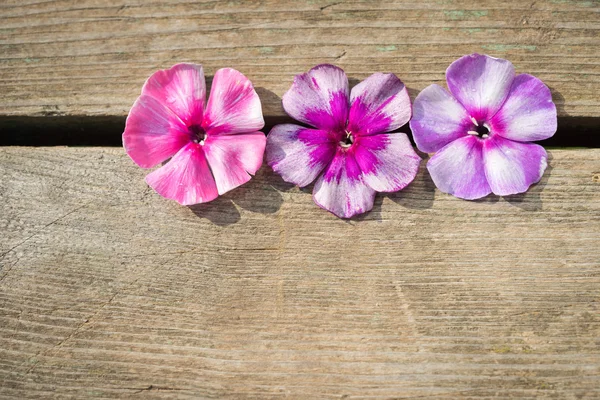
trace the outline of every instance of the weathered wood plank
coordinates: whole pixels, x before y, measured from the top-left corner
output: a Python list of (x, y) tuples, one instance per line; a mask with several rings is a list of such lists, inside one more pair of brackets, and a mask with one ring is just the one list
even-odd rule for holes
[(315, 207), (309, 193), (287, 186), (266, 167), (248, 184), (207, 205), (189, 209), (160, 198), (144, 185), (143, 174), (118, 148), (0, 148), (0, 397), (29, 398), (114, 398), (143, 393), (148, 398), (248, 397), (335, 398), (345, 397), (526, 398), (597, 398), (600, 394), (600, 246), (600, 150), (552, 151), (551, 167), (540, 184), (524, 195), (467, 202), (437, 192), (424, 172), (403, 192), (378, 198), (374, 212), (346, 223)]
[(266, 117), (284, 116), (279, 99), (291, 84), (292, 76), (322, 62), (335, 63), (345, 68), (351, 78), (361, 79), (376, 71), (390, 71), (399, 75), (410, 89), (412, 96), (430, 83), (443, 83), (445, 70), (449, 63), (463, 54), (480, 52), (511, 59), (519, 72), (527, 72), (542, 78), (551, 88), (561, 116), (600, 117), (600, 52), (600, 4), (596, 1), (449, 0), (369, 1), (316, 0), (312, 1), (184, 1), (62, 0), (58, 1), (4, 0), (0, 6), (0, 89), (3, 94), (0, 115), (125, 115), (138, 94), (145, 78), (155, 70), (185, 61), (203, 63), (209, 76), (220, 67), (229, 66), (239, 69), (252, 79), (260, 93)]

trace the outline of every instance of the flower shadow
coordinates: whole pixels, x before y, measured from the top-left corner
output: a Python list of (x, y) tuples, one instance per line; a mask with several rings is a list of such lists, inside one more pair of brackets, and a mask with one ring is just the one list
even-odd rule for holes
[(264, 214), (272, 214), (278, 211), (283, 203), (283, 198), (277, 188), (263, 181), (254, 182), (255, 178), (244, 185), (231, 191), (208, 203), (198, 204), (187, 207), (199, 218), (204, 218), (216, 225), (221, 226), (225, 226), (237, 223), (241, 218), (241, 214), (238, 207), (248, 211)]
[(422, 158), (417, 176), (415, 178), (406, 188), (397, 192), (387, 193), (383, 195), (398, 204), (406, 208), (420, 210), (432, 208), (435, 195), (435, 185), (426, 167), (428, 159), (426, 155), (423, 157), (424, 153), (419, 153)]
[(240, 220), (241, 216), (238, 210), (230, 199), (222, 197), (220, 197), (210, 202), (193, 205), (188, 207), (192, 212), (195, 215), (199, 218), (204, 218), (216, 225), (221, 226), (225, 226), (233, 224)]
[(229, 197), (234, 204), (248, 211), (264, 214), (272, 214), (278, 211), (283, 203), (283, 198), (278, 187), (273, 184), (273, 172), (265, 163), (251, 180), (242, 186), (229, 193)]
[(281, 97), (272, 91), (262, 87), (255, 87), (255, 91), (259, 96), (265, 117), (265, 125), (263, 129), (260, 129), (267, 135), (275, 125), (285, 123), (299, 123), (288, 117), (283, 109)]
[[(280, 192), (287, 192), (297, 187), (295, 186), (297, 185), (284, 181), (279, 174), (275, 173), (270, 167), (266, 166), (266, 167), (271, 175), (270, 179), (270, 183), (271, 187), (272, 187)], [(308, 193), (312, 193), (312, 184), (310, 184), (311, 189)], [(298, 188), (302, 191), (304, 191), (304, 188)]]
[(356, 78), (348, 77), (348, 81), (349, 87), (350, 90), (359, 83), (362, 81)]
[(272, 184), (272, 171), (264, 164), (262, 167), (250, 181), (239, 187), (208, 203), (194, 205), (189, 207), (192, 212), (199, 218), (206, 218), (216, 225), (223, 226), (234, 224), (240, 220), (241, 216), (238, 207), (248, 211), (264, 214), (272, 214), (278, 211), (283, 203), (283, 198), (278, 187)]
[(343, 219), (344, 222), (350, 224), (361, 221), (375, 221), (382, 222), (382, 210), (383, 200), (386, 194), (382, 193), (376, 193), (374, 201), (373, 208), (369, 211), (365, 213), (357, 215), (351, 218), (347, 219)]
[(553, 87), (552, 86), (548, 86), (551, 92), (552, 98), (557, 110), (557, 114), (560, 115), (568, 115), (565, 111), (565, 100), (563, 95), (557, 90)]

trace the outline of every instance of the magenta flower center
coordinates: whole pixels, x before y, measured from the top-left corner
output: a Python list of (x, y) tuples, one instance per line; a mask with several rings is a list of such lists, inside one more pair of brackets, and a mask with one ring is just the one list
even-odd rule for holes
[(204, 129), (199, 125), (192, 125), (188, 127), (188, 131), (192, 142), (197, 143), (204, 145), (204, 141), (206, 140), (207, 135)]
[(351, 132), (347, 131), (345, 131), (343, 135), (341, 140), (339, 141), (339, 145), (344, 148), (348, 148), (349, 147), (353, 144), (354, 140), (354, 138)]

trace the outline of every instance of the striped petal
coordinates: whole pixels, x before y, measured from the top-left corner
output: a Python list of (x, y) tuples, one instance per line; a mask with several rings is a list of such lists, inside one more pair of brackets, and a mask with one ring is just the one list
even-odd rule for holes
[(174, 200), (183, 205), (191, 205), (210, 201), (218, 197), (218, 193), (216, 185), (207, 162), (201, 145), (196, 143), (190, 143), (178, 151), (168, 163), (146, 176), (146, 183), (163, 197)]
[(366, 184), (376, 191), (381, 192), (392, 192), (400, 190), (407, 186), (416, 177), (421, 159), (415, 152), (406, 134), (401, 133), (392, 133), (358, 137), (353, 147), (355, 158), (363, 173), (363, 178)]
[(220, 195), (249, 181), (252, 177), (248, 174), (255, 174), (262, 164), (266, 141), (265, 133), (259, 132), (245, 134), (208, 136), (204, 146), (204, 150), (218, 189), (218, 194)]
[(283, 124), (274, 126), (267, 137), (266, 157), (268, 165), (286, 181), (303, 187), (313, 182), (333, 158), (337, 143), (328, 132), (299, 126), (291, 124)]
[(206, 93), (205, 77), (202, 66), (195, 64), (182, 63), (175, 65), (169, 69), (157, 71), (147, 80), (142, 89), (142, 95), (146, 95), (154, 98), (171, 110), (188, 126), (201, 123), (203, 115)]
[(409, 96), (405, 86), (396, 75), (389, 73), (375, 73), (355, 86), (351, 92), (348, 130), (357, 135), (370, 135), (392, 131), (399, 128), (408, 122), (411, 116), (411, 105)]
[(295, 119), (322, 130), (344, 130), (348, 116), (348, 97), (349, 93), (347, 77), (343, 70), (335, 66), (327, 64), (323, 64), (315, 67), (306, 73), (297, 75), (294, 79), (292, 86), (284, 95), (282, 101), (285, 111)]
[(506, 138), (517, 141), (526, 142), (546, 139), (553, 136), (557, 128), (557, 114), (550, 90), (542, 81), (532, 75), (522, 74), (517, 76), (513, 82), (509, 95), (506, 101), (490, 122), (492, 131)]
[(410, 122), (410, 127), (416, 144), (419, 149), (424, 152), (431, 153), (437, 151), (449, 143), (461, 137), (466, 136), (473, 123), (464, 107), (446, 90), (439, 86), (434, 84), (429, 86), (419, 93), (414, 102), (413, 109), (413, 117)]
[(475, 199), (483, 197), (489, 194), (491, 190), (486, 178), (482, 149), (484, 140), (469, 135), (454, 141), (444, 147), (429, 159), (427, 166), (428, 170), (436, 186), (443, 192), (448, 193), (460, 198), (467, 199)]
[(372, 209), (375, 195), (375, 191), (365, 183), (360, 168), (351, 152), (338, 148), (337, 152), (332, 161), (321, 176), (317, 180), (313, 192), (313, 199), (316, 204), (341, 218), (349, 218), (355, 215), (363, 213)]
[(264, 127), (264, 122), (260, 100), (250, 80), (237, 70), (229, 68), (218, 69), (214, 76), (202, 126), (209, 135), (248, 133), (258, 131)]
[(515, 75), (513, 65), (507, 60), (476, 54), (464, 56), (452, 63), (448, 68), (446, 72), (447, 83), (450, 91), (454, 96), (466, 109), (473, 118), (478, 121), (488, 120), (498, 111), (508, 96)]
[(126, 120), (126, 126), (122, 137), (125, 150), (135, 163), (144, 168), (150, 168), (155, 166), (176, 154), (181, 148), (191, 141), (188, 129), (182, 121), (170, 109), (166, 107), (158, 100), (153, 97), (142, 95), (135, 102)]
[(490, 187), (495, 194), (502, 196), (525, 192), (533, 184), (540, 180), (547, 166), (547, 154), (543, 147), (532, 143), (523, 143), (515, 142), (496, 135), (484, 141), (483, 152), (483, 157), (485, 165), (485, 174)]

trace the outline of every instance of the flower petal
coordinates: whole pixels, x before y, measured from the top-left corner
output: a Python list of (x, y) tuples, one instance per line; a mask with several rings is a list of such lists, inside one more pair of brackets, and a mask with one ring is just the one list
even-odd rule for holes
[(264, 127), (264, 122), (260, 100), (250, 80), (236, 69), (224, 68), (216, 71), (213, 80), (210, 94), (204, 118), (203, 127), (209, 135), (247, 133), (258, 131)]
[(532, 143), (521, 143), (512, 141), (496, 135), (484, 142), (483, 153), (483, 157), (485, 164), (485, 172), (489, 185), (494, 193), (502, 196), (525, 192), (534, 183), (538, 182), (541, 178), (547, 166), (547, 154), (543, 147)]
[(233, 135), (225, 135), (209, 136), (205, 142), (204, 149), (208, 163), (215, 179), (219, 195), (220, 195), (249, 181), (252, 177), (248, 174), (255, 174), (262, 164), (266, 141), (265, 133), (260, 132)]
[(478, 121), (483, 121), (492, 117), (501, 107), (508, 95), (515, 75), (513, 65), (507, 60), (492, 57), (475, 53), (462, 57), (451, 64), (446, 71), (446, 77), (448, 85), (450, 91), (462, 104), (473, 118)]
[(389, 73), (375, 73), (355, 86), (351, 92), (350, 102), (351, 106), (348, 120), (348, 130), (357, 135), (369, 135), (391, 131), (399, 128), (408, 122), (411, 116), (411, 105), (409, 96), (405, 86), (396, 75)]
[(473, 124), (465, 108), (446, 90), (438, 85), (432, 84), (419, 93), (416, 98), (413, 105), (413, 116), (410, 122), (410, 127), (412, 131), (415, 142), (420, 151), (431, 153), (437, 151), (449, 143), (459, 138), (467, 135), (467, 132)]
[(363, 173), (365, 183), (377, 192), (394, 192), (402, 189), (412, 182), (417, 173), (421, 159), (414, 150), (406, 134), (400, 133), (383, 134), (358, 137), (353, 147), (355, 158)]
[(365, 184), (362, 173), (352, 153), (339, 147), (332, 161), (321, 176), (317, 180), (313, 192), (313, 199), (316, 204), (341, 218), (349, 218), (355, 215), (363, 213), (372, 209), (375, 195), (375, 191), (366, 184)]
[(203, 67), (196, 64), (182, 63), (175, 65), (169, 69), (157, 71), (145, 83), (142, 90), (142, 95), (147, 95), (154, 98), (171, 110), (188, 126), (194, 123), (201, 123), (202, 119), (206, 94), (206, 88)]
[(476, 199), (488, 195), (491, 191), (487, 181), (484, 169), (484, 163), (482, 154), (483, 140), (473, 136), (468, 136), (456, 140), (447, 145), (435, 154), (427, 163), (427, 167), (436, 186), (443, 192), (448, 193), (460, 198), (467, 199)]
[(274, 126), (267, 137), (266, 157), (268, 165), (286, 181), (303, 187), (313, 182), (334, 157), (337, 142), (325, 131), (312, 129), (290, 124), (283, 124)]
[(218, 196), (217, 188), (208, 165), (201, 145), (194, 143), (190, 143), (184, 147), (165, 165), (146, 176), (146, 180), (147, 184), (163, 197), (174, 200), (183, 205), (189, 205), (211, 201)]
[(153, 97), (142, 95), (137, 99), (129, 113), (123, 135), (123, 143), (127, 153), (135, 163), (144, 168), (150, 168), (171, 157), (191, 140), (188, 131), (184, 123), (170, 110)]
[(283, 106), (288, 115), (299, 121), (323, 130), (341, 130), (345, 128), (348, 115), (348, 97), (349, 93), (347, 76), (343, 70), (338, 67), (327, 64), (323, 64), (314, 67), (306, 73), (296, 75), (292, 86), (284, 95), (282, 100)]
[(550, 90), (539, 78), (526, 74), (522, 74), (517, 76), (513, 82), (510, 93), (506, 101), (490, 122), (492, 131), (508, 139), (526, 142), (547, 139), (555, 134), (557, 127), (557, 114)]

